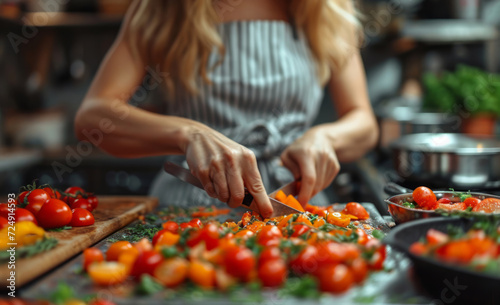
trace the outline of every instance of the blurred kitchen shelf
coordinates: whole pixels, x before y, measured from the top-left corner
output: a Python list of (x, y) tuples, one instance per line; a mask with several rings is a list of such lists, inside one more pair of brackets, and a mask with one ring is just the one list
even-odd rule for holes
[(18, 170), (32, 166), (42, 161), (43, 157), (43, 150), (33, 150), (25, 149), (16, 148), (12, 149), (0, 149), (0, 172), (10, 171), (14, 170)]
[(411, 38), (419, 42), (437, 44), (460, 43), (468, 43), (495, 40), (498, 36), (498, 32), (495, 26), (490, 24), (474, 21), (451, 19), (438, 19), (434, 20), (425, 20), (407, 21), (404, 25), (401, 33), (403, 37)]
[(116, 27), (120, 25), (123, 18), (123, 15), (115, 15), (92, 13), (78, 13), (56, 12), (33, 12), (29, 13), (24, 13), (15, 18), (11, 16), (0, 15), (0, 21), (22, 26), (49, 27), (94, 27), (111, 26)]

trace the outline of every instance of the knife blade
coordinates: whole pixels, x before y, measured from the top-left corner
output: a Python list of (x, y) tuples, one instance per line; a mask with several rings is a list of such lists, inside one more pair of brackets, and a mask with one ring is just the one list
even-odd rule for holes
[(280, 191), (284, 192), (287, 196), (290, 195), (294, 196), (298, 195), (300, 187), (300, 180), (295, 180), (291, 182), (287, 184), (286, 184), (274, 191), (269, 194), (269, 197), (275, 198), (277, 193)]
[[(177, 178), (194, 186), (204, 190), (204, 187), (198, 178), (193, 175), (189, 170), (175, 163), (168, 161), (164, 163), (164, 170), (168, 173)], [(282, 203), (272, 197), (269, 197), (273, 210), (271, 217), (283, 216), (284, 215), (298, 213), (304, 213), (300, 211)], [(258, 209), (253, 201), (253, 195), (248, 192), (245, 187), (245, 196), (243, 201), (242, 206), (246, 207), (254, 211), (258, 212)]]

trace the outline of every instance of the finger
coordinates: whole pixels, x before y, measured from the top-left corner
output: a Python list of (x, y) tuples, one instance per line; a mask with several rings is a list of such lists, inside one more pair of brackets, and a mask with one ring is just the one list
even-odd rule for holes
[(268, 218), (272, 215), (273, 211), (270, 201), (263, 184), (262, 179), (257, 166), (257, 162), (254, 154), (250, 151), (246, 151), (244, 159), (244, 172), (245, 174), (243, 178), (246, 187), (249, 193), (253, 195), (255, 203), (259, 210), (260, 215), (264, 217), (264, 218)]
[(191, 164), (188, 161), (188, 165), (192, 174), (199, 179), (204, 188), (204, 189), (209, 196), (213, 198), (217, 198), (217, 194), (216, 194), (214, 186), (211, 179), (209, 175), (209, 168), (207, 167), (199, 167), (195, 164)]
[(244, 184), (242, 176), (240, 171), (234, 170), (229, 170), (226, 174), (227, 179), (229, 188), (229, 199), (228, 204), (231, 208), (235, 208), (241, 205), (245, 195)]
[(304, 206), (306, 205), (312, 196), (314, 189), (316, 186), (316, 181), (317, 177), (316, 168), (311, 158), (306, 158), (301, 158), (296, 161), (299, 165), (301, 173), (301, 185), (300, 190), (298, 196), (298, 201)]
[(215, 193), (217, 194), (217, 198), (221, 201), (225, 203), (227, 203), (229, 199), (229, 192), (225, 171), (217, 170), (215, 169), (211, 171), (211, 179), (215, 189)]
[(326, 187), (325, 185), (327, 181), (328, 177), (327, 177), (329, 169), (329, 165), (325, 159), (320, 159), (316, 161), (315, 172), (316, 170), (316, 180), (311, 197), (312, 198), (313, 197), (322, 190)]
[(288, 153), (284, 152), (281, 156), (281, 160), (284, 166), (290, 170), (290, 171), (293, 175), (295, 180), (298, 180), (300, 177), (300, 168), (298, 164), (291, 158), (290, 157)]

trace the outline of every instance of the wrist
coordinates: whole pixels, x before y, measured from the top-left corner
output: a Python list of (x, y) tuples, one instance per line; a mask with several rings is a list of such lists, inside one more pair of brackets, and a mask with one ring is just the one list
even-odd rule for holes
[(204, 125), (200, 123), (192, 121), (185, 125), (180, 127), (177, 133), (178, 142), (178, 148), (184, 155), (188, 147), (193, 141), (196, 141), (197, 137), (202, 133), (204, 129)]

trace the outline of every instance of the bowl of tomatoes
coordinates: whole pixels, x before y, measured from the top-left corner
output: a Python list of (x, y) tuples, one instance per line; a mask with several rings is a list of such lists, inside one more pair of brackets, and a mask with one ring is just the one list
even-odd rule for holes
[(397, 224), (415, 220), (446, 215), (480, 216), (500, 214), (500, 197), (490, 194), (475, 192), (458, 192), (451, 189), (448, 191), (436, 191), (424, 186), (420, 186), (413, 190), (409, 190), (405, 193), (400, 194), (389, 197), (384, 201), (387, 203), (389, 212)]
[(467, 218), (461, 218), (440, 217), (438, 218), (426, 219), (400, 225), (393, 229), (382, 242), (406, 254), (413, 263), (413, 275), (416, 284), (434, 298), (436, 304), (500, 304), (500, 250), (500, 226), (498, 220), (486, 219), (479, 221)]

